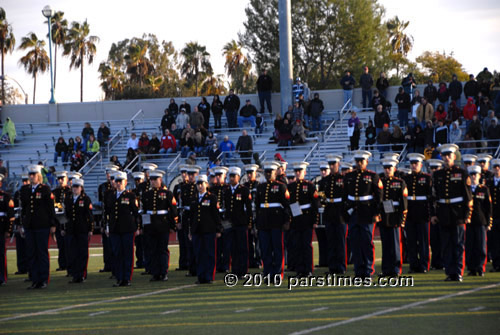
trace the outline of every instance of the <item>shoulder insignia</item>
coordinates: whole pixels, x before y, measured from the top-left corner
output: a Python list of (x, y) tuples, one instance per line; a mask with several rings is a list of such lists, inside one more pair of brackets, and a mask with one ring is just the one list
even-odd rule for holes
[(136, 207), (139, 207), (138, 199), (136, 197), (135, 202)]

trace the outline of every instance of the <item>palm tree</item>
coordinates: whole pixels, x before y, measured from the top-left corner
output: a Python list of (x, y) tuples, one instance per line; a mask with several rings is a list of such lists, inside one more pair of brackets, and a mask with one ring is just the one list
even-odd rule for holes
[(123, 88), (124, 75), (122, 71), (118, 67), (113, 64), (109, 64), (102, 62), (99, 66), (100, 78), (102, 81), (101, 86), (105, 93), (106, 99), (114, 100), (117, 92), (118, 93), (122, 92)]
[(232, 40), (223, 47), (223, 51), (222, 55), (225, 56), (225, 67), (228, 77), (234, 77), (237, 73), (241, 73), (246, 80), (250, 73), (251, 65), (248, 59), (243, 53), (241, 44), (238, 43), (234, 40)]
[(215, 76), (212, 75), (205, 80), (202, 85), (201, 90), (202, 94), (205, 95), (209, 96), (216, 95), (224, 95), (226, 92), (226, 88), (224, 84), (224, 82), (223, 75), (220, 74)]
[(28, 49), (28, 53), (19, 60), (19, 63), (24, 66), (25, 70), (34, 77), (33, 104), (35, 104), (36, 88), (36, 84), (37, 74), (46, 72), (49, 68), (49, 63), (50, 61), (46, 51), (44, 48), (45, 44), (45, 41), (39, 40), (35, 33), (31, 32), (27, 36), (22, 38), (21, 44), (18, 49), (24, 50)]
[(401, 60), (407, 56), (413, 45), (413, 36), (405, 34), (405, 30), (408, 26), (410, 22), (408, 21), (400, 21), (397, 16), (385, 23), (389, 33), (389, 38), (392, 48), (393, 57), (396, 61), (396, 65), (397, 75), (399, 78), (399, 67)]
[(144, 82), (144, 78), (152, 72), (153, 66), (147, 56), (149, 47), (148, 43), (141, 43), (145, 41), (137, 41), (140, 43), (134, 43), (130, 45), (128, 49), (128, 54), (124, 58), (126, 62), (127, 66), (127, 73), (131, 75), (131, 79), (137, 81), (142, 88)]
[(15, 44), (15, 38), (12, 27), (6, 19), (6, 13), (4, 9), (0, 7), (0, 41), (1, 63), (2, 87), (2, 104), (6, 103), (5, 102), (5, 94), (4, 59), (6, 53), (10, 53), (14, 50)]
[(183, 63), (181, 65), (181, 73), (186, 76), (189, 82), (194, 81), (196, 90), (196, 96), (198, 96), (198, 88), (199, 84), (200, 76), (204, 76), (212, 72), (212, 67), (209, 59), (210, 55), (206, 50), (206, 47), (200, 45), (196, 42), (190, 42), (182, 49), (181, 54), (184, 59)]
[(63, 20), (64, 12), (58, 10), (51, 18), (51, 25), (52, 41), (54, 44), (54, 88), (56, 87), (57, 59), (57, 50), (58, 46), (62, 46), (66, 43), (68, 27), (68, 23), (66, 19)]
[(81, 95), (81, 103), (83, 100), (83, 84), (84, 64), (87, 59), (88, 64), (92, 64), (96, 53), (96, 44), (100, 39), (96, 36), (89, 36), (90, 30), (89, 26), (86, 20), (81, 24), (78, 22), (72, 22), (72, 25), (68, 32), (67, 40), (64, 46), (64, 51), (63, 55), (70, 55), (70, 69), (79, 67), (81, 72), (81, 87), (80, 91)]
[(153, 92), (154, 93), (158, 92), (160, 88), (164, 81), (162, 76), (157, 76), (149, 75), (146, 77), (146, 81), (147, 83), (151, 88)]

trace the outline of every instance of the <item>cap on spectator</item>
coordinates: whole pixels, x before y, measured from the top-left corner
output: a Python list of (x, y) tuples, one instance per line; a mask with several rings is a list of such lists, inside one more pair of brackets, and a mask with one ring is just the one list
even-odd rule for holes
[(469, 174), (481, 174), (481, 167), (476, 165), (472, 165), (467, 168)]
[(453, 153), (454, 153), (459, 150), (459, 148), (456, 144), (452, 144), (448, 143), (447, 144), (443, 144), (437, 148), (442, 154)]
[(465, 164), (465, 162), (472, 164), (474, 164), (477, 160), (477, 156), (475, 155), (469, 154), (465, 154), (463, 155), (462, 156), (462, 160)]
[(71, 171), (67, 173), (67, 176), (69, 180), (77, 179), (81, 179), (82, 178), (82, 174), (78, 172), (72, 171)]
[(425, 160), (425, 156), (421, 154), (417, 153), (411, 153), (407, 155), (408, 161), (412, 163), (415, 162), (423, 162)]
[(134, 179), (145, 179), (145, 175), (144, 172), (133, 172), (132, 175)]
[(27, 169), (29, 173), (41, 173), (43, 166), (36, 164), (32, 164), (28, 166)]
[(116, 171), (118, 172), (114, 173), (114, 177), (115, 181), (122, 180), (127, 180), (127, 173), (120, 171)]
[(143, 171), (152, 171), (158, 168), (158, 166), (156, 164), (147, 162), (146, 163), (142, 163), (142, 167)]
[(283, 162), (285, 161), (282, 157), (280, 153), (276, 153), (274, 156), (274, 159), (279, 162)]
[(181, 108), (180, 110), (181, 112), (184, 111), (185, 113), (186, 109), (185, 108)]
[(442, 160), (438, 159), (429, 159), (428, 161), (429, 167), (434, 168), (439, 168), (443, 166), (444, 162)]
[(328, 162), (321, 162), (319, 165), (320, 170), (323, 170), (330, 169)]
[(278, 162), (265, 162), (263, 165), (263, 169), (266, 171), (272, 170), (276, 170), (280, 165)]
[(250, 99), (246, 99), (246, 102), (251, 102), (251, 100)]
[(226, 167), (222, 166), (218, 166), (213, 168), (216, 175), (223, 174), (227, 174), (227, 173), (229, 169)]
[(236, 175), (241, 176), (241, 169), (238, 167), (230, 167), (228, 170), (229, 175)]
[(491, 155), (487, 154), (479, 154), (477, 157), (477, 161), (480, 162), (488, 162), (492, 159), (494, 158)]
[(397, 159), (391, 158), (385, 158), (381, 160), (381, 162), (384, 168), (391, 167), (396, 167), (399, 162)]
[(342, 156), (338, 154), (326, 154), (325, 157), (328, 163), (331, 164), (339, 163), (342, 159)]
[(259, 167), (258, 165), (254, 164), (248, 164), (243, 166), (245, 167), (244, 168), (247, 173), (257, 171), (257, 170)]
[(203, 182), (208, 183), (208, 179), (206, 175), (198, 175), (196, 178), (196, 183), (200, 183)]
[(56, 177), (57, 178), (67, 177), (67, 171), (57, 171), (54, 173)]
[(369, 160), (369, 159), (372, 155), (369, 151), (361, 150), (356, 150), (354, 153), (354, 159), (362, 159)]
[(309, 163), (305, 162), (294, 162), (293, 164), (292, 162), (293, 169), (294, 171), (305, 170), (306, 170), (309, 165)]
[(151, 177), (149, 178), (163, 178), (164, 174), (165, 176), (165, 171), (157, 169), (155, 170), (150, 172), (149, 176)]
[(83, 187), (84, 185), (84, 180), (82, 179), (74, 179), (72, 182), (72, 186), (79, 186)]

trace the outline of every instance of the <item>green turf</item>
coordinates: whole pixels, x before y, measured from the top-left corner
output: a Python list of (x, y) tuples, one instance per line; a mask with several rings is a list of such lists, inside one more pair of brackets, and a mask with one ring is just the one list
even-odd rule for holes
[[(231, 288), (225, 286), (222, 274), (217, 274), (214, 285), (193, 286), (195, 278), (185, 278), (183, 272), (170, 271), (168, 283), (149, 283), (149, 276), (141, 276), (138, 269), (134, 274), (132, 287), (112, 289), (108, 273), (102, 275), (96, 271), (102, 267), (102, 256), (89, 257), (89, 279), (82, 285), (70, 285), (62, 272), (55, 272), (57, 251), (51, 250), (51, 280), (48, 290), (26, 290), (28, 284), (23, 282), (24, 276), (15, 276), (15, 252), (8, 251), (9, 280), (7, 286), (0, 288), (0, 319), (27, 313), (34, 313), (73, 305), (102, 302), (95, 304), (47, 314), (0, 322), (0, 334), (136, 334), (144, 330), (148, 334), (187, 334), (211, 332), (215, 334), (288, 334), (293, 332), (340, 321), (386, 309), (500, 282), (500, 273), (487, 273), (485, 277), (466, 277), (463, 283), (445, 283), (443, 270), (414, 275), (414, 287), (302, 287), (288, 290), (286, 277), (282, 287), (244, 287), (240, 284)], [(483, 334), (497, 334), (500, 317), (500, 287), (489, 289), (387, 314), (316, 332), (314, 334), (330, 334), (334, 333), (365, 334), (376, 332), (387, 334), (469, 334), (473, 332)], [(171, 270), (177, 267), (178, 249), (174, 246), (171, 250)], [(167, 289), (173, 290), (132, 299), (116, 299)], [(92, 249), (91, 254), (97, 255), (102, 254), (102, 249)], [(315, 271), (316, 276), (322, 274), (326, 269), (320, 268)], [(381, 249), (377, 241), (376, 248), (378, 260)], [(347, 274), (353, 274), (351, 265)]]

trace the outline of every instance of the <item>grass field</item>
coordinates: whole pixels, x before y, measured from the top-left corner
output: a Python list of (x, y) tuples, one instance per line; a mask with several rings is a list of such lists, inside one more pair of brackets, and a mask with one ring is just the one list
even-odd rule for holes
[[(102, 249), (91, 249), (88, 280), (83, 284), (67, 284), (69, 278), (55, 271), (57, 250), (51, 250), (51, 282), (47, 290), (26, 290), (25, 276), (15, 276), (15, 251), (8, 251), (9, 280), (7, 286), (0, 287), (0, 334), (137, 334), (143, 331), (148, 334), (196, 334), (201, 333), (224, 334), (284, 334), (297, 333), (330, 334), (334, 333), (363, 334), (378, 332), (385, 334), (498, 334), (500, 318), (500, 273), (487, 273), (485, 277), (465, 277), (463, 283), (444, 282), (445, 274), (440, 270), (414, 276), (414, 287), (298, 287), (288, 291), (286, 278), (281, 287), (245, 287), (240, 283), (234, 287), (225, 287), (222, 274), (217, 274), (214, 285), (194, 285), (195, 278), (185, 278), (183, 272), (170, 271), (168, 283), (149, 282), (149, 276), (140, 276), (140, 270), (136, 270), (131, 287), (112, 288), (109, 273), (101, 274), (97, 272), (102, 266)], [(177, 249), (174, 245), (171, 249), (171, 271), (177, 267)], [(380, 243), (376, 243), (377, 265), (380, 271)], [(317, 268), (314, 275), (321, 275), (327, 269)], [(350, 265), (348, 274), (354, 274)]]

